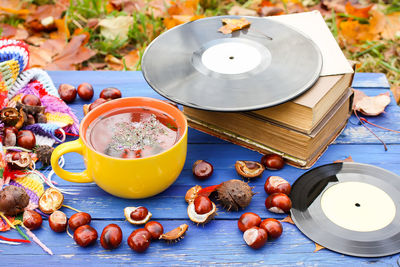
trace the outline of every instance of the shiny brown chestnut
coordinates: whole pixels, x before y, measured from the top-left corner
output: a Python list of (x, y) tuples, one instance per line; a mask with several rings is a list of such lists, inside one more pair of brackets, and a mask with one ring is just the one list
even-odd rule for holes
[(98, 98), (100, 99), (97, 99), (92, 103), (89, 105), (88, 111), (90, 111), (104, 103), (108, 101), (107, 100), (103, 98)]
[(247, 245), (254, 249), (258, 249), (264, 246), (267, 241), (268, 237), (267, 231), (262, 228), (255, 226), (245, 231), (243, 235), (243, 238)]
[(90, 214), (83, 212), (79, 212), (74, 214), (70, 217), (70, 218), (68, 222), (69, 228), (73, 231), (74, 231), (80, 226), (90, 224), (91, 220), (91, 218)]
[(23, 104), (33, 106), (41, 106), (41, 102), (40, 98), (35, 95), (29, 94), (23, 96), (21, 101), (22, 103)]
[(130, 214), (130, 218), (135, 221), (140, 221), (144, 220), (147, 216), (148, 215), (148, 211), (147, 208), (143, 207), (138, 207), (138, 208), (131, 212)]
[(60, 96), (61, 99), (67, 103), (71, 103), (72, 102), (76, 99), (77, 91), (75, 87), (71, 85), (67, 84), (61, 84), (59, 87), (58, 92)]
[(36, 144), (36, 140), (35, 136), (32, 131), (28, 130), (20, 130), (17, 135), (17, 142), (18, 146), (31, 150)]
[(23, 214), (23, 225), (28, 228), (28, 229), (33, 230), (40, 228), (42, 224), (43, 220), (40, 214), (33, 210), (25, 210)]
[(193, 174), (197, 179), (201, 180), (205, 180), (211, 176), (213, 172), (213, 168), (212, 164), (204, 160), (198, 160), (193, 164), (192, 169)]
[(282, 224), (277, 220), (272, 218), (268, 218), (264, 220), (261, 223), (259, 227), (262, 228), (267, 231), (268, 237), (268, 238), (273, 239), (275, 239), (281, 236), (283, 231), (283, 229)]
[(137, 252), (144, 252), (149, 246), (151, 241), (150, 241), (152, 237), (150, 233), (145, 229), (143, 227), (132, 232), (127, 241), (128, 244), (131, 249), (136, 251)]
[(289, 195), (291, 190), (291, 186), (289, 182), (282, 178), (278, 176), (271, 176), (269, 177), (268, 177), (264, 185), (265, 192), (268, 194), (281, 193), (288, 195)]
[(261, 222), (261, 220), (260, 216), (252, 212), (247, 212), (243, 214), (242, 214), (238, 221), (238, 227), (240, 231), (244, 232), (249, 229), (255, 226), (259, 226)]
[(153, 240), (158, 240), (163, 233), (164, 230), (162, 225), (158, 222), (154, 221), (147, 222), (144, 228), (151, 234)]
[(265, 205), (268, 211), (276, 213), (285, 213), (289, 212), (292, 206), (292, 203), (290, 199), (286, 194), (280, 193), (275, 193), (269, 196), (268, 196), (265, 202)]
[(67, 216), (62, 211), (56, 210), (50, 215), (49, 220), (48, 218), (50, 228), (55, 232), (63, 232), (66, 230), (67, 226)]
[(105, 100), (110, 100), (114, 99), (121, 98), (122, 95), (120, 91), (116, 88), (112, 87), (108, 87), (108, 88), (103, 89), (100, 94), (100, 98), (107, 99)]
[(95, 243), (98, 237), (98, 233), (97, 232), (94, 228), (89, 225), (82, 225), (75, 230), (73, 237), (75, 241), (78, 245), (82, 247), (86, 247)]
[(92, 98), (94, 94), (93, 86), (90, 84), (86, 82), (81, 84), (80, 84), (77, 89), (77, 92), (80, 98), (87, 101), (92, 99)]
[(108, 224), (103, 230), (100, 239), (100, 243), (102, 247), (109, 250), (117, 248), (121, 243), (122, 241), (123, 235), (121, 229), (118, 225), (114, 224)]
[(204, 196), (197, 196), (194, 201), (194, 205), (195, 211), (197, 214), (205, 214), (209, 212), (213, 209), (213, 206), (211, 201), (208, 197)]
[(267, 169), (272, 170), (278, 170), (283, 168), (285, 163), (285, 162), (282, 156), (275, 154), (266, 154), (268, 155), (264, 155), (261, 159), (261, 164), (263, 164)]
[(265, 169), (265, 167), (261, 164), (257, 162), (253, 161), (236, 161), (235, 166), (235, 168), (238, 174), (243, 177), (246, 178), (253, 178), (261, 176)]

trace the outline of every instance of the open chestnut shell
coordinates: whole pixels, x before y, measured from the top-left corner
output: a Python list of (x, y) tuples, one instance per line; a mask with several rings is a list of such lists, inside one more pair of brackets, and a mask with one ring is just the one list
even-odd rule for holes
[(48, 188), (42, 195), (39, 200), (39, 208), (43, 213), (50, 214), (59, 209), (60, 209), (63, 203), (64, 197), (62, 193), (56, 189), (52, 188)]
[[(152, 215), (145, 207), (126, 207), (124, 210), (124, 214), (126, 219), (132, 224), (137, 225), (139, 225), (147, 223), (150, 219)], [(138, 212), (142, 213), (138, 216), (134, 213), (140, 213)], [(145, 212), (144, 210), (145, 208)]]
[(20, 119), (20, 114), (17, 109), (10, 107), (6, 107), (0, 110), (0, 119), (4, 124), (6, 126), (15, 126)]
[(237, 173), (241, 176), (245, 178), (253, 178), (261, 176), (265, 169), (265, 167), (261, 164), (257, 162), (253, 161), (244, 161), (238, 160), (240, 161), (236, 161), (235, 166)]
[(181, 240), (185, 234), (188, 229), (188, 225), (187, 224), (183, 224), (178, 227), (166, 233), (161, 235), (159, 239), (161, 239), (172, 242), (173, 241), (177, 242)]
[(205, 224), (212, 220), (216, 214), (217, 209), (215, 204), (207, 197), (203, 196), (197, 196), (194, 201), (190, 201), (187, 210), (188, 215), (190, 220), (198, 224)]

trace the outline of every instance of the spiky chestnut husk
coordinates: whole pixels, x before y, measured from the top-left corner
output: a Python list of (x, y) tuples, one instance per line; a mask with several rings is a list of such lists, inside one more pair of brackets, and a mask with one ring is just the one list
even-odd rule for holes
[(46, 107), (44, 106), (33, 106), (22, 104), (21, 102), (17, 102), (16, 105), (16, 107), (19, 111), (22, 107), (22, 109), (26, 114), (30, 114), (34, 116), (37, 114), (42, 113), (44, 113)]
[(19, 120), (20, 118), (20, 114), (17, 109), (10, 107), (6, 107), (0, 110), (0, 120), (7, 126), (15, 126)]
[(256, 194), (252, 192), (252, 188), (246, 183), (240, 180), (235, 179), (224, 182), (217, 188), (218, 198), (222, 205), (229, 211), (231, 210), (238, 211), (240, 208), (243, 209), (249, 205), (252, 199), (252, 196)]
[(54, 149), (54, 148), (47, 145), (40, 145), (35, 148), (35, 152), (38, 158), (38, 160), (42, 162), (44, 166), (45, 165), (50, 165), (50, 161), (52, 153)]

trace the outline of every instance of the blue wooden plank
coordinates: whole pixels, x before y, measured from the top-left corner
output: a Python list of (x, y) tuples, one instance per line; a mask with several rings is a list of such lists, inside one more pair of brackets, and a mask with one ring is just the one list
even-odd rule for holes
[[(100, 246), (99, 242), (92, 246), (85, 248), (78, 247), (73, 240), (64, 233), (59, 234), (51, 231), (46, 221), (41, 228), (34, 233), (56, 254), (52, 256), (46, 255), (36, 244), (22, 245), (17, 248), (0, 244), (2, 266), (15, 266), (46, 263), (46, 265), (52, 264), (93, 265), (116, 264), (155, 265), (159, 266), (170, 265), (214, 265), (218, 264), (237, 265), (241, 264), (294, 266), (299, 265), (318, 265), (322, 266), (339, 265), (351, 266), (352, 264), (362, 266), (374, 263), (395, 266), (399, 255), (377, 258), (359, 258), (347, 256), (324, 249), (316, 253), (312, 252), (316, 249), (314, 243), (302, 235), (296, 227), (287, 223), (283, 223), (284, 229), (283, 235), (279, 239), (269, 242), (262, 248), (256, 251), (246, 246), (242, 238), (242, 234), (237, 228), (237, 222), (231, 220), (215, 221), (205, 226), (197, 226), (189, 222), (180, 220), (174, 221), (160, 221), (167, 231), (183, 223), (189, 223), (189, 229), (184, 239), (177, 243), (168, 244), (161, 241), (152, 242), (148, 250), (142, 254), (131, 251), (126, 242), (127, 237), (136, 228), (125, 221), (113, 220), (95, 220), (91, 224), (100, 233), (105, 226), (110, 223), (117, 223), (123, 230), (123, 241), (120, 247), (113, 251), (105, 250)], [(15, 231), (6, 234), (7, 236), (18, 237)]]
[[(118, 71), (86, 71), (82, 72), (70, 71), (48, 71), (49, 75), (57, 85), (61, 83), (69, 83), (75, 85), (77, 85), (83, 82), (89, 82), (96, 88), (103, 88), (109, 86), (127, 86), (130, 88), (140, 85), (139, 87), (142, 88), (151, 89), (150, 88), (145, 81), (140, 71), (128, 71), (124, 72)], [(355, 73), (352, 87), (367, 88), (391, 88), (384, 73)]]
[(390, 85), (387, 79), (385, 74), (381, 73), (355, 73), (352, 85), (352, 87), (356, 88), (363, 88), (367, 89), (372, 88), (384, 88), (389, 89)]

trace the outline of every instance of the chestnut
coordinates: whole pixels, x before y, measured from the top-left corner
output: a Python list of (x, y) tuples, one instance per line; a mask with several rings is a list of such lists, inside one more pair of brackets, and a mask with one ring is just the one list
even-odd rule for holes
[(259, 227), (262, 228), (267, 231), (268, 237), (268, 238), (273, 239), (280, 237), (283, 231), (283, 229), (282, 224), (277, 220), (272, 218), (268, 218), (264, 220), (263, 220), (260, 225)]
[(259, 226), (261, 222), (261, 220), (260, 216), (252, 212), (247, 212), (243, 214), (242, 214), (238, 221), (238, 227), (240, 231), (244, 232), (249, 229), (255, 226)]
[(197, 179), (201, 180), (205, 180), (211, 176), (213, 172), (213, 168), (212, 164), (204, 160), (198, 160), (193, 164), (192, 169), (193, 174)]
[(131, 212), (130, 214), (130, 218), (135, 221), (140, 221), (144, 220), (147, 216), (148, 215), (148, 211), (147, 208), (143, 207), (138, 207), (138, 208)]
[(70, 217), (70, 218), (68, 222), (69, 228), (73, 231), (74, 231), (80, 226), (88, 224), (91, 222), (91, 218), (90, 214), (83, 212), (79, 212), (74, 214)]
[(23, 225), (29, 229), (32, 230), (39, 229), (37, 228), (41, 227), (43, 220), (40, 214), (35, 211), (31, 210), (25, 210), (23, 214)]
[(114, 249), (118, 247), (122, 241), (123, 235), (121, 229), (118, 225), (114, 224), (108, 224), (103, 230), (100, 239), (100, 243), (102, 247), (109, 250)]
[(58, 92), (60, 96), (61, 99), (67, 103), (71, 103), (72, 102), (76, 99), (77, 91), (75, 87), (71, 85), (67, 84), (61, 84), (59, 87)]
[(282, 178), (278, 176), (271, 176), (269, 177), (268, 177), (264, 185), (265, 192), (268, 194), (281, 193), (288, 195), (289, 195), (291, 190), (291, 186), (289, 182)]
[(245, 231), (243, 235), (243, 238), (247, 245), (254, 249), (258, 249), (264, 246), (267, 241), (268, 237), (267, 231), (262, 228), (255, 226)]
[(100, 98), (107, 99), (105, 100), (110, 100), (114, 99), (121, 98), (122, 95), (120, 91), (116, 88), (112, 87), (108, 87), (108, 88), (103, 89), (100, 94)]
[(55, 232), (63, 232), (66, 230), (67, 226), (67, 216), (62, 211), (56, 210), (50, 215), (49, 220), (48, 218), (50, 228)]
[[(4, 130), (4, 134), (3, 145), (6, 146), (15, 146), (17, 142), (17, 134), (18, 130), (13, 126), (11, 127), (6, 127)], [(12, 129), (15, 128), (16, 132)]]
[(92, 98), (94, 94), (93, 86), (90, 84), (86, 82), (81, 84), (80, 84), (77, 89), (77, 92), (80, 98), (87, 101), (92, 99)]
[(75, 230), (73, 237), (75, 241), (78, 245), (82, 247), (86, 247), (90, 245), (95, 243), (98, 237), (98, 233), (97, 232), (94, 228), (89, 225), (82, 225)]
[(197, 196), (194, 201), (194, 205), (195, 211), (197, 214), (205, 214), (209, 212), (213, 209), (213, 206), (211, 201), (208, 197), (204, 196)]
[(261, 159), (261, 164), (263, 164), (267, 169), (272, 170), (278, 170), (283, 168), (285, 163), (285, 162), (282, 156), (275, 154), (266, 154), (268, 155), (264, 155)]
[(20, 130), (18, 133), (17, 138), (17, 142), (18, 146), (31, 150), (36, 144), (36, 140), (35, 136), (32, 131), (28, 130)]
[(265, 167), (261, 164), (257, 162), (253, 161), (236, 161), (235, 166), (235, 168), (238, 174), (243, 177), (246, 178), (253, 178), (261, 176), (265, 169)]
[(128, 237), (127, 242), (129, 246), (131, 249), (136, 251), (137, 252), (144, 252), (149, 247), (151, 238), (152, 238), (151, 234), (145, 229), (143, 227), (132, 232), (130, 236)]
[(103, 98), (98, 98), (100, 99), (96, 99), (93, 103), (89, 105), (88, 111), (90, 111), (104, 103), (108, 101), (107, 100)]
[(31, 106), (41, 106), (41, 102), (40, 98), (35, 95), (29, 94), (25, 95), (24, 95), (21, 100), (22, 104), (28, 105)]
[(275, 193), (269, 196), (268, 196), (265, 202), (265, 205), (268, 211), (276, 213), (285, 213), (289, 212), (292, 206), (292, 203), (290, 199), (286, 194), (280, 193)]
[(151, 222), (146, 223), (145, 228), (151, 235), (153, 240), (158, 240), (163, 233), (163, 227), (159, 222), (153, 221), (149, 221)]

